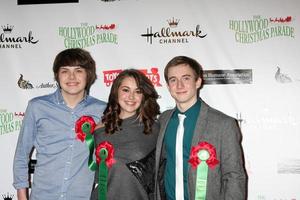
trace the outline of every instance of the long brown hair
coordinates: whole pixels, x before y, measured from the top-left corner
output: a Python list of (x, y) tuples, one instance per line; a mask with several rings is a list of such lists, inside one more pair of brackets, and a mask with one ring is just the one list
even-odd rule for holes
[(121, 111), (120, 106), (118, 102), (118, 90), (123, 80), (127, 77), (131, 77), (135, 79), (137, 86), (143, 94), (143, 98), (140, 106), (137, 112), (138, 118), (144, 125), (144, 133), (147, 134), (151, 133), (153, 124), (158, 114), (160, 114), (160, 108), (157, 100), (159, 96), (150, 80), (141, 72), (135, 69), (128, 69), (121, 72), (114, 81), (111, 89), (107, 106), (103, 114), (102, 121), (105, 127), (105, 133), (112, 134), (121, 129), (120, 128), (122, 123), (122, 119), (120, 119), (119, 115)]

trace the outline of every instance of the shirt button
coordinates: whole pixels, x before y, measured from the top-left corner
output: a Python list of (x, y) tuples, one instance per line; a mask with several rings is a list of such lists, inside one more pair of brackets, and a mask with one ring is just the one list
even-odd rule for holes
[(68, 180), (68, 178), (64, 178), (64, 180)]
[(74, 145), (70, 145), (70, 148), (74, 147), (72, 146)]
[(62, 195), (61, 193), (60, 197), (64, 197), (63, 193)]

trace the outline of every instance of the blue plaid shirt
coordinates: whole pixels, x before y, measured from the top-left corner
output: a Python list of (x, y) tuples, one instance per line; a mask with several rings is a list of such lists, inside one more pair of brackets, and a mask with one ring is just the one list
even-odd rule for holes
[(75, 123), (81, 116), (86, 115), (93, 117), (97, 124), (107, 104), (88, 95), (73, 109), (67, 107), (59, 90), (58, 89), (55, 93), (35, 98), (29, 101), (26, 111), (19, 137), (15, 154), (13, 170), (14, 172), (14, 181), (13, 186), (17, 189), (25, 188), (29, 187), (28, 176), (28, 165), (30, 153), (35, 146), (37, 162), (35, 169), (31, 191), (30, 198), (32, 200), (88, 200), (91, 192), (94, 177), (94, 173), (91, 172), (88, 167), (88, 158), (89, 154), (88, 147), (85, 143), (76, 139), (75, 128)]

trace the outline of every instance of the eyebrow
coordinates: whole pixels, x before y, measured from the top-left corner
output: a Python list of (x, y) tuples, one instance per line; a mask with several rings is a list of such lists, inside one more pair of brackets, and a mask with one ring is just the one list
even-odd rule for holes
[[(193, 76), (189, 74), (185, 74), (180, 77), (180, 78), (185, 77), (191, 77)], [(174, 78), (178, 78), (174, 76), (172, 76), (167, 79), (169, 80)]]
[(120, 85), (119, 88), (130, 88), (128, 86), (124, 85)]

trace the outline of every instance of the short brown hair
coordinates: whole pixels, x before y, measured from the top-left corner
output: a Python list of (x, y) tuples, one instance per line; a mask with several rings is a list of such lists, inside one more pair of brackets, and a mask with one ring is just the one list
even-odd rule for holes
[(80, 48), (70, 48), (72, 49), (67, 49), (60, 52), (55, 58), (53, 65), (53, 70), (55, 78), (55, 80), (59, 83), (58, 75), (59, 69), (63, 66), (79, 66), (85, 69), (87, 73), (87, 83), (85, 89), (88, 95), (91, 86), (95, 81), (97, 77), (96, 74), (96, 65), (94, 60), (88, 51), (85, 50)]
[(164, 77), (167, 84), (168, 84), (168, 74), (169, 68), (180, 65), (182, 64), (187, 65), (192, 69), (196, 78), (196, 79), (201, 78), (202, 79), (202, 83), (198, 90), (197, 91), (198, 96), (199, 96), (199, 92), (201, 88), (203, 85), (204, 80), (203, 79), (203, 69), (201, 65), (194, 59), (186, 56), (177, 56), (173, 58), (172, 58), (167, 64), (164, 70)]

